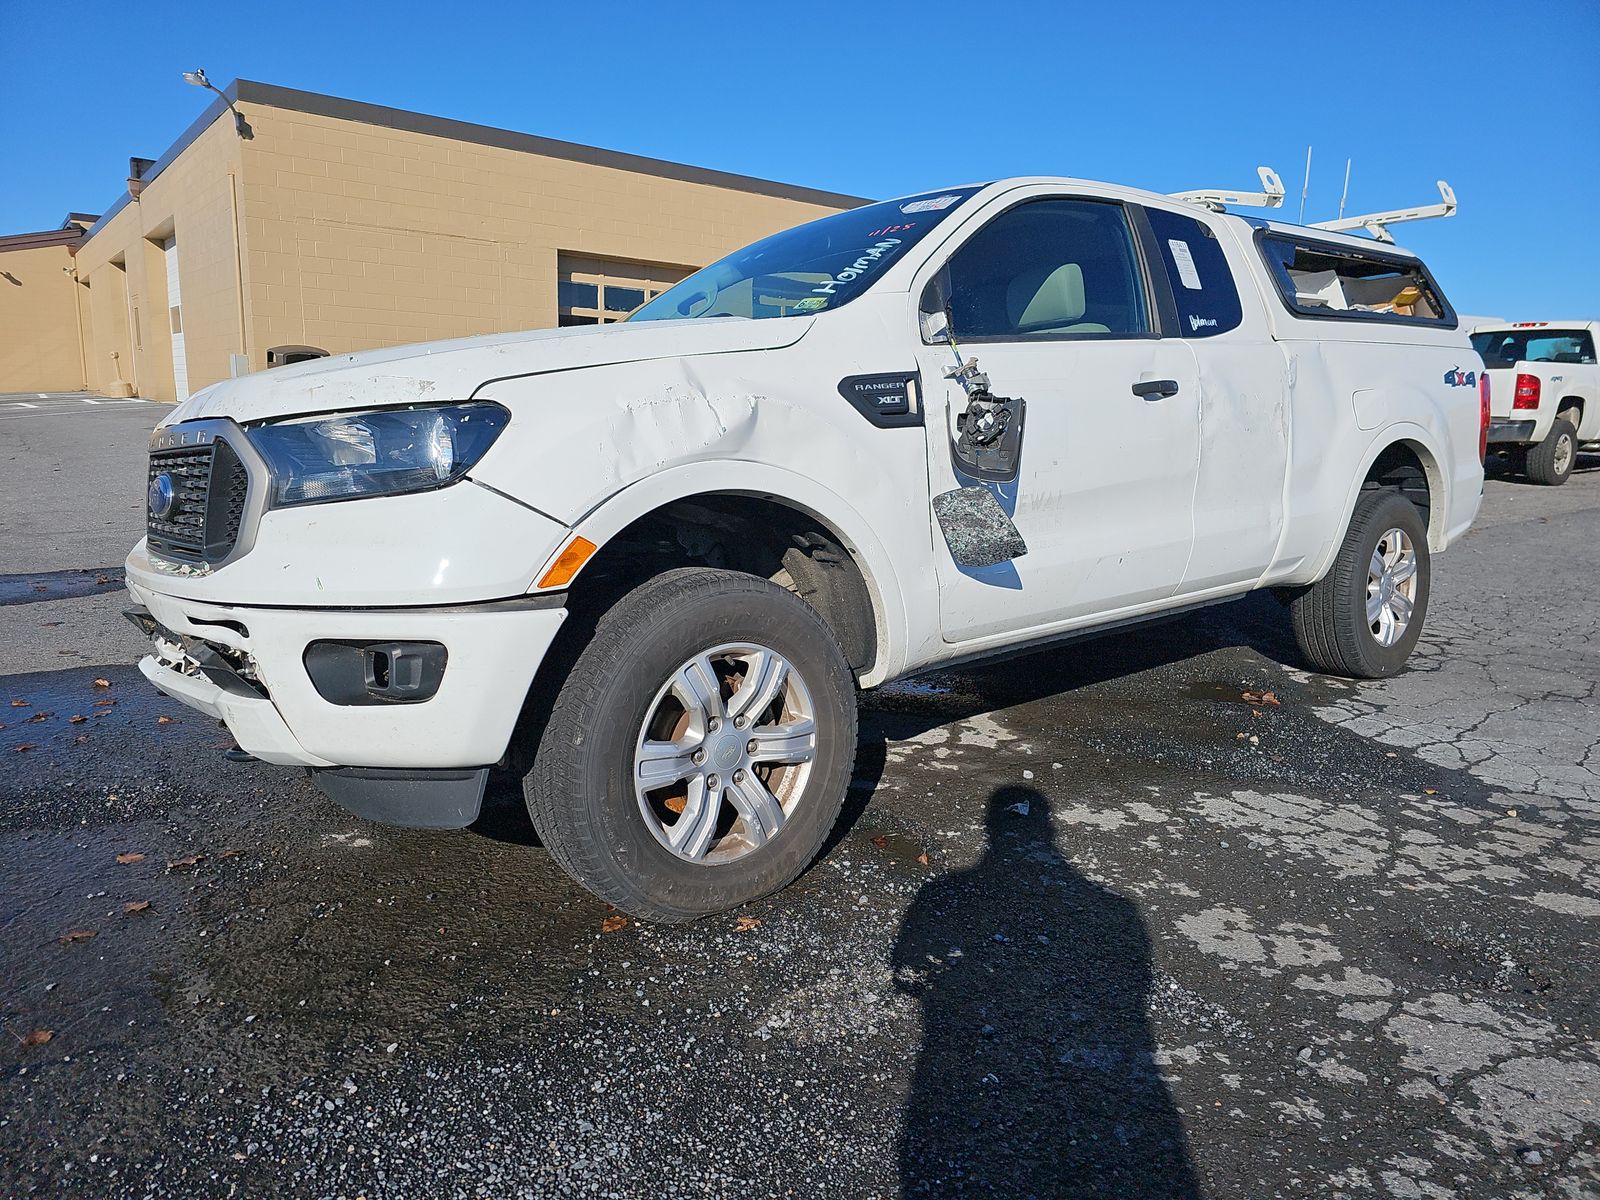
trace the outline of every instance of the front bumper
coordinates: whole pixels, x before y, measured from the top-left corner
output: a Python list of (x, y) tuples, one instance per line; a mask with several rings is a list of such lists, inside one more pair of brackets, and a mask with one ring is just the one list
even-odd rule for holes
[[(478, 768), (503, 757), (532, 679), (566, 615), (562, 596), (538, 596), (494, 603), (406, 609), (296, 609), (235, 606), (184, 599), (156, 591), (129, 578), (128, 592), (163, 630), (154, 639), (154, 653), (141, 661), (140, 670), (162, 692), (224, 723), (243, 750), (267, 762), (318, 768), (340, 766), (402, 769)], [(333, 704), (318, 693), (304, 664), (306, 649), (313, 641), (433, 641), (445, 645), (449, 657), (436, 693), (424, 701), (400, 704)], [(243, 668), (234, 672), (200, 661), (209, 645)], [(200, 643), (191, 654), (180, 643), (185, 637)]]

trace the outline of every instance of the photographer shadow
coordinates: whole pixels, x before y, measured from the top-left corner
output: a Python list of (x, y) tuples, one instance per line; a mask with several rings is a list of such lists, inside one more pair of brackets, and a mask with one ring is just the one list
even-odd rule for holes
[(986, 848), (976, 866), (939, 877), (923, 886), (902, 923), (892, 957), (897, 986), (921, 1004), (923, 1036), (898, 1148), (903, 1196), (991, 1195), (1061, 1197), (1199, 1198), (1180, 1115), (1157, 1067), (1147, 1013), (1152, 973), (1148, 935), (1134, 903), (1081, 875), (1054, 847), (1046, 797), (1031, 788), (1003, 787), (988, 800)]

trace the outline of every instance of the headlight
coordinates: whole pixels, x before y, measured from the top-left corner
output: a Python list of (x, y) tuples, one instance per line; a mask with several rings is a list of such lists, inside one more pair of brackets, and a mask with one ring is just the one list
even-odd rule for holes
[(250, 426), (247, 435), (271, 468), (270, 504), (275, 507), (376, 495), (406, 493), (438, 488), (457, 480), (482, 458), (509, 420), (509, 412), (493, 402), (468, 402), (451, 405), (330, 414)]

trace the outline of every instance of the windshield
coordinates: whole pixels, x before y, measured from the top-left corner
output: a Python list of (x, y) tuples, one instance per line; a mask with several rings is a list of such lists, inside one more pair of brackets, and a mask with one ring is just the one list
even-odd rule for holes
[(1596, 360), (1593, 342), (1587, 330), (1537, 328), (1531, 329), (1486, 331), (1473, 334), (1470, 341), (1490, 369), (1512, 366), (1519, 362), (1549, 362), (1579, 364), (1594, 364)]
[(762, 318), (804, 315), (836, 308), (865, 291), (894, 262), (979, 189), (967, 188), (934, 192), (871, 205), (811, 222), (761, 240), (691, 275), (633, 313), (627, 320), (635, 321), (727, 316)]

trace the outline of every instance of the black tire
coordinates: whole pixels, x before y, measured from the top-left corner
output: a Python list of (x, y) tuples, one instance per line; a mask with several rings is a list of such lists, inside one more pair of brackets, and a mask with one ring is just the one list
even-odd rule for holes
[[(1432, 581), (1426, 527), (1415, 505), (1393, 491), (1368, 491), (1360, 495), (1339, 553), (1326, 576), (1291, 600), (1290, 611), (1297, 643), (1309, 663), (1320, 672), (1357, 678), (1382, 678), (1401, 670), (1419, 638), (1425, 618)], [(1392, 529), (1400, 529), (1410, 539), (1416, 558), (1416, 595), (1408, 623), (1394, 645), (1383, 646), (1366, 620), (1369, 565), (1382, 537)]]
[[(687, 567), (663, 573), (630, 591), (605, 613), (559, 691), (523, 786), (531, 821), (551, 855), (579, 883), (624, 912), (649, 920), (679, 922), (730, 909), (787, 886), (813, 861), (838, 817), (854, 767), (857, 736), (856, 694), (853, 677), (837, 639), (818, 613), (788, 590), (751, 574)], [(633, 786), (634, 744), (659, 691), (681, 664), (713, 647), (747, 641), (770, 648), (787, 659), (810, 692), (816, 728), (816, 754), (789, 816), (771, 839), (731, 862), (709, 865), (687, 861), (666, 848), (647, 824)]]
[(1576, 458), (1577, 448), (1576, 431), (1572, 423), (1563, 415), (1555, 419), (1546, 438), (1528, 450), (1525, 469), (1528, 480), (1546, 486), (1558, 486), (1565, 483), (1570, 476)]

